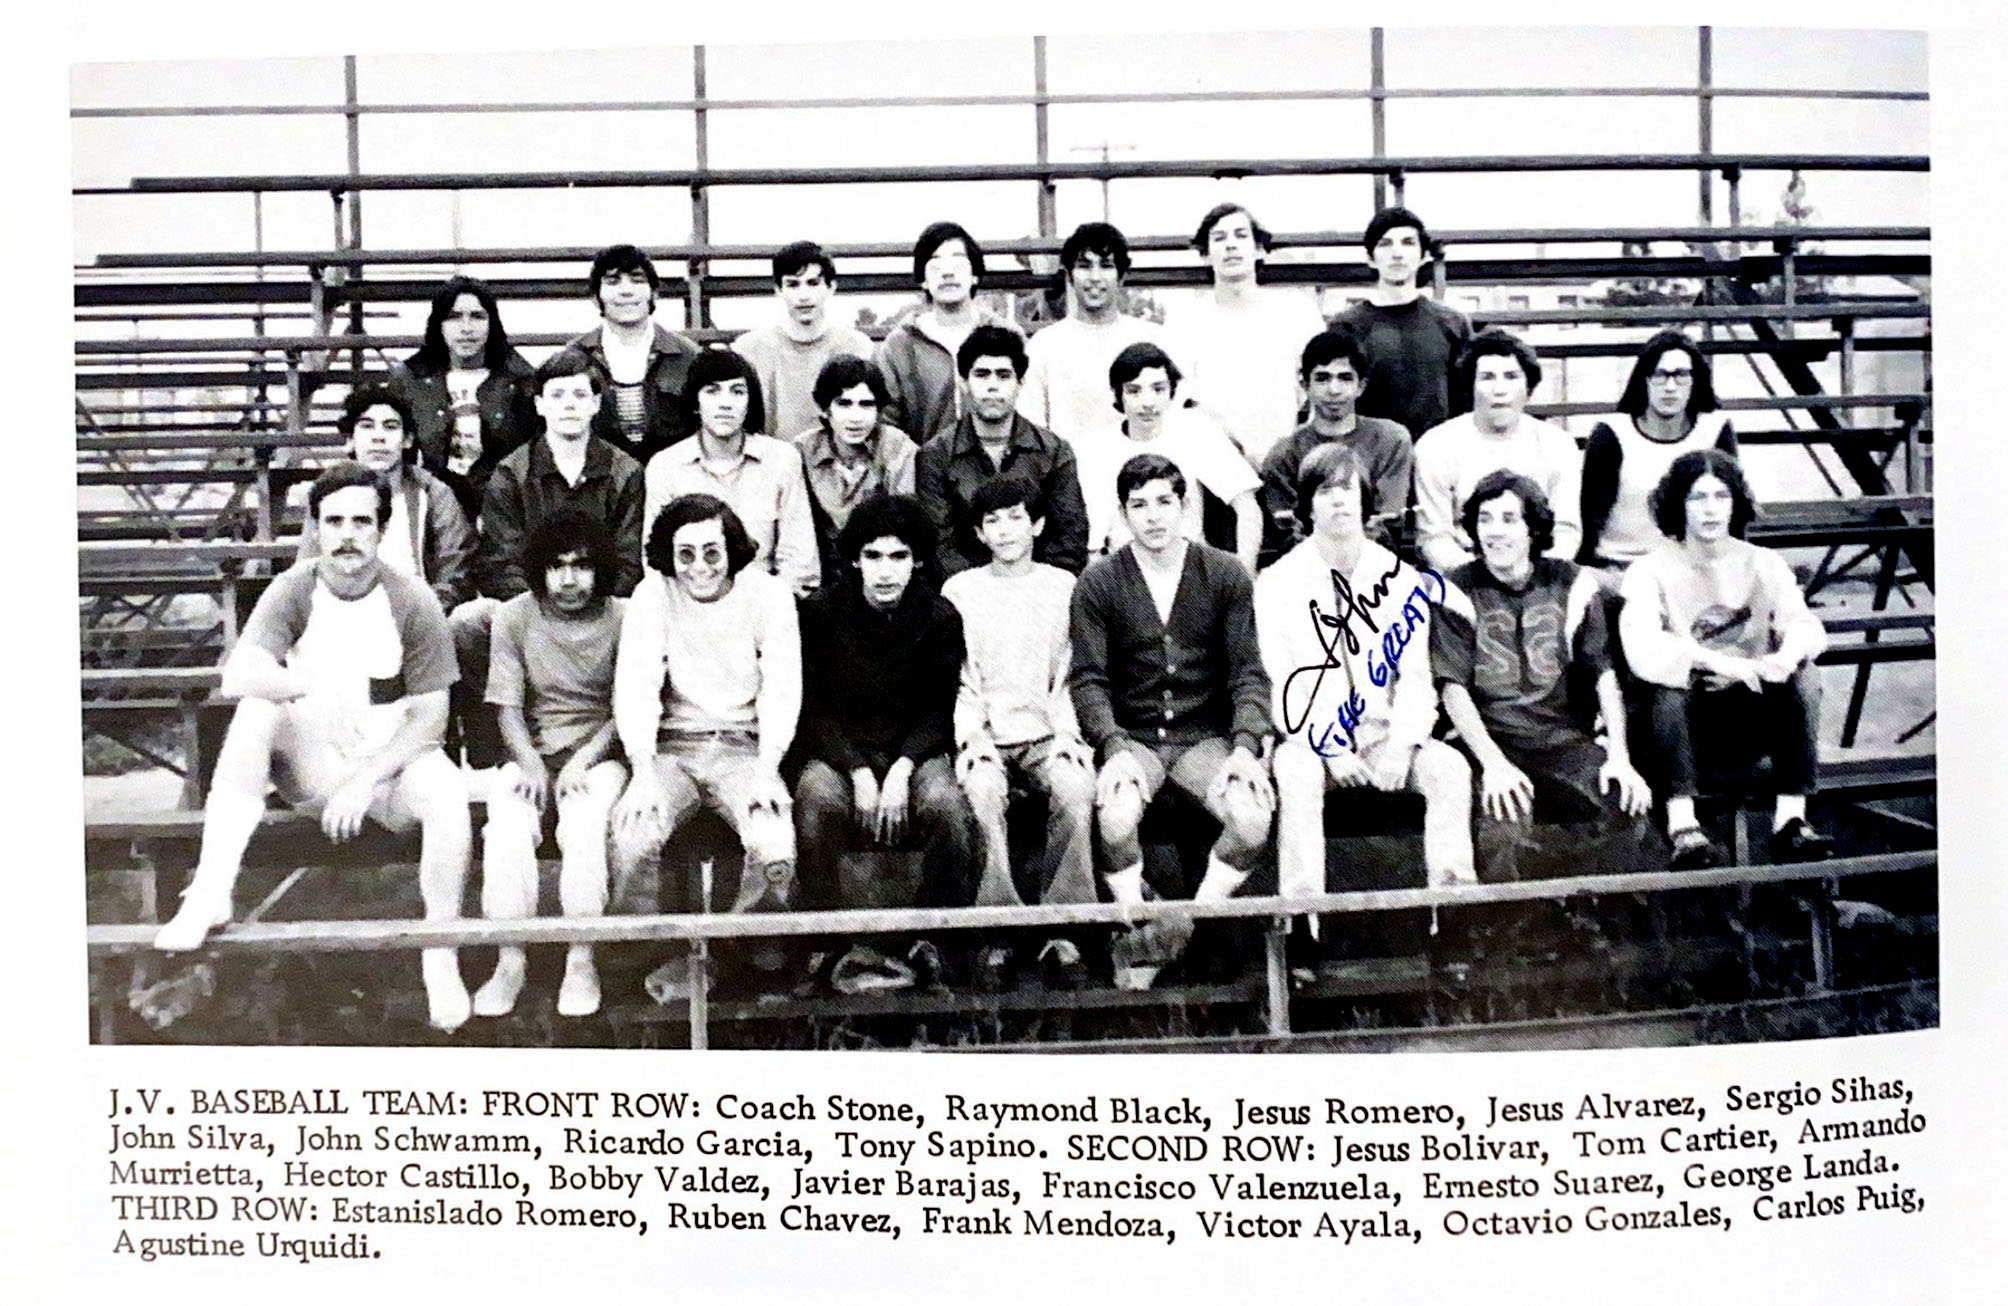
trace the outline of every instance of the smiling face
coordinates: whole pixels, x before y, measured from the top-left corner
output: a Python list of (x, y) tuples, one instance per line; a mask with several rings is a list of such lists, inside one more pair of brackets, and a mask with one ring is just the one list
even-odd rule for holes
[(713, 518), (680, 526), (672, 538), (672, 563), (675, 582), (690, 599), (697, 602), (711, 602), (719, 598), (730, 588), (731, 576), (723, 524), (720, 519)]
[(490, 314), (476, 294), (465, 292), (459, 294), (440, 324), (442, 336), (452, 365), (458, 367), (474, 367), (482, 365), (491, 329)]
[(1689, 489), (1685, 499), (1686, 519), (1686, 539), (1691, 542), (1708, 543), (1719, 542), (1728, 536), (1735, 505), (1734, 494), (1725, 481), (1713, 475), (1702, 475)]
[(957, 237), (945, 241), (933, 251), (924, 266), (922, 282), (925, 292), (936, 307), (950, 309), (959, 308), (968, 302), (976, 284), (971, 257), (964, 242)]
[(1528, 568), (1531, 552), (1531, 532), (1525, 517), (1525, 506), (1518, 493), (1504, 492), (1479, 505), (1475, 518), (1476, 536), (1475, 543), (1489, 571), (1500, 579), (1517, 580)]
[(583, 550), (571, 550), (557, 555), (545, 570), (546, 602), (557, 612), (567, 615), (582, 613), (592, 606), (595, 598), (595, 573), (589, 554)]
[(813, 327), (820, 324), (835, 287), (824, 278), (820, 265), (810, 264), (781, 277), (777, 292), (791, 320), (804, 327)]
[(848, 447), (861, 447), (868, 441), (879, 419), (879, 408), (876, 396), (868, 384), (860, 382), (834, 396), (823, 413), (838, 444)]
[(375, 566), (382, 531), (377, 514), (379, 499), (374, 487), (348, 486), (326, 494), (321, 500), (316, 511), (316, 530), (322, 565), (344, 578), (358, 579), (368, 574)]
[(1161, 428), (1165, 414), (1171, 409), (1175, 396), (1175, 389), (1163, 367), (1145, 367), (1121, 386), (1121, 407), (1131, 435), (1141, 438), (1154, 438)]
[(648, 320), (653, 308), (654, 294), (646, 274), (638, 269), (630, 271), (610, 271), (601, 277), (597, 294), (602, 314), (606, 321), (618, 326), (636, 326)]
[(1020, 388), (1020, 382), (1013, 359), (1000, 356), (979, 356), (973, 360), (966, 380), (972, 408), (980, 419), (993, 423), (1007, 421), (1013, 413)]
[(351, 456), (370, 470), (381, 474), (390, 472), (402, 464), (408, 440), (415, 437), (407, 429), (401, 416), (395, 408), (387, 404), (374, 404), (357, 417), (350, 438)]
[(544, 420), (549, 432), (560, 439), (575, 440), (584, 438), (600, 406), (601, 396), (595, 391), (587, 374), (578, 374), (550, 378), (533, 400), (535, 409)]
[(1398, 226), (1385, 231), (1368, 254), (1368, 260), (1383, 285), (1405, 288), (1413, 285), (1426, 255), (1420, 233), (1414, 227)]
[(1164, 554), (1177, 543), (1184, 512), (1183, 502), (1169, 479), (1154, 479), (1132, 489), (1122, 506), (1125, 523), (1139, 547), (1152, 554)]
[(1529, 401), (1527, 379), (1519, 360), (1511, 355), (1487, 354), (1475, 360), (1473, 379), (1473, 417), (1482, 429), (1498, 432), (1510, 430)]
[(1261, 254), (1253, 229), (1253, 221), (1245, 211), (1235, 210), (1218, 219), (1208, 233), (1205, 260), (1218, 281), (1239, 282), (1253, 280)]
[(911, 547), (898, 536), (887, 535), (866, 543), (859, 552), (858, 565), (864, 597), (873, 608), (883, 611), (896, 607), (904, 596), (915, 569), (915, 559)]
[(1352, 416), (1364, 383), (1351, 359), (1340, 358), (1313, 366), (1307, 379), (1306, 390), (1315, 416), (1327, 422), (1341, 422)]
[(696, 405), (699, 424), (704, 433), (720, 440), (729, 440), (739, 435), (743, 429), (749, 406), (748, 385), (744, 378), (734, 377), (704, 385), (698, 390)]
[(1664, 351), (1647, 377), (1647, 409), (1655, 416), (1665, 420), (1675, 420), (1685, 416), (1694, 391), (1696, 360), (1684, 349), (1675, 347)]
[(1043, 521), (1032, 517), (1025, 504), (1013, 504), (985, 514), (977, 526), (977, 537), (989, 551), (993, 561), (1007, 565), (1014, 565), (1031, 557), (1035, 541), (1043, 527)]
[(1068, 269), (1068, 278), (1074, 292), (1077, 303), (1085, 315), (1094, 316), (1114, 311), (1120, 284), (1120, 275), (1115, 260), (1096, 251), (1084, 249)]

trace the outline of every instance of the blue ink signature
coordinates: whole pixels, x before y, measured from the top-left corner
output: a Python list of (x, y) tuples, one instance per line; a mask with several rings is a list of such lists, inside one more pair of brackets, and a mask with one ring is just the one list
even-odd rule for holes
[[(1417, 628), (1427, 622), (1430, 608), (1442, 601), (1448, 589), (1442, 576), (1430, 567), (1417, 568), (1436, 593), (1420, 585), (1413, 586), (1398, 611), (1376, 620), (1376, 612), (1390, 600), (1389, 587), (1404, 565), (1399, 561), (1380, 576), (1370, 590), (1355, 593), (1345, 576), (1332, 570), (1333, 611), (1327, 614), (1314, 599), (1307, 607), (1324, 654), (1323, 661), (1294, 669), (1283, 684), (1281, 699), (1286, 734), (1302, 730), (1306, 740), (1322, 758), (1355, 748), (1355, 734), (1367, 707), (1355, 686), (1337, 707), (1332, 722), (1309, 728), (1307, 721), (1327, 673), (1343, 666), (1338, 649), (1354, 656), (1362, 651), (1362, 641), (1352, 622), (1357, 618), (1371, 637), (1378, 636), (1378, 653), (1371, 644), (1365, 648), (1369, 680), (1378, 688), (1391, 682)], [(1310, 677), (1308, 689), (1301, 689), (1302, 677)]]

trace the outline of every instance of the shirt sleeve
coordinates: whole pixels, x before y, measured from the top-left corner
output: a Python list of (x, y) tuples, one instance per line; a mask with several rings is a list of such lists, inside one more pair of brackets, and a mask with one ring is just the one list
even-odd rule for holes
[(664, 649), (665, 599), (662, 580), (652, 580), (639, 585), (624, 606), (616, 655), (612, 694), (612, 712), (620, 742), (630, 758), (652, 757), (656, 753), (665, 669)]
[(950, 754), (953, 744), (952, 721), (966, 649), (961, 616), (952, 604), (940, 603), (934, 629), (928, 633), (923, 663), (915, 668), (913, 689), (918, 709), (916, 718), (901, 744), (898, 755), (911, 760), (916, 766), (934, 757)]
[(793, 446), (783, 444), (783, 452), (776, 460), (778, 480), (778, 517), (774, 560), (777, 574), (794, 595), (804, 595), (814, 590), (821, 580), (821, 558), (816, 529), (811, 511), (802, 460)]
[(296, 565), (270, 584), (254, 607), (242, 630), (240, 638), (266, 651), (276, 660), (285, 658), (304, 631), (310, 612), (316, 572), (312, 565)]
[[(954, 742), (958, 753), (975, 748), (994, 748), (994, 741), (988, 728), (988, 712), (981, 666), (974, 655), (964, 657), (959, 680), (952, 725)], [(977, 573), (965, 572), (953, 577), (943, 586), (942, 595), (963, 614), (966, 638), (970, 604), (975, 601), (975, 596), (968, 595), (964, 579)]]
[(1686, 689), (1692, 677), (1694, 657), (1700, 646), (1683, 631), (1676, 632), (1668, 598), (1654, 555), (1648, 555), (1627, 569), (1622, 585), (1623, 605), (1619, 620), (1619, 633), (1629, 665), (1639, 678), (1652, 684)]
[(1600, 423), (1591, 432), (1584, 454), (1580, 487), (1580, 516), (1582, 539), (1578, 560), (1588, 565), (1596, 564), (1600, 541), (1615, 503), (1621, 474), (1622, 448), (1614, 431), (1608, 424)]
[(1596, 672), (1612, 667), (1611, 635), (1606, 597), (1597, 573), (1586, 567), (1578, 570), (1568, 592), (1565, 610), (1568, 628), (1572, 631), (1571, 648), (1573, 661)]
[(609, 524), (614, 530), (617, 552), (615, 576), (610, 592), (617, 597), (625, 597), (634, 593), (644, 574), (643, 558), (646, 524), (644, 516), (644, 477), (639, 467), (629, 466), (616, 489), (612, 518)]
[(1044, 487), (1046, 515), (1043, 537), (1047, 544), (1045, 561), (1076, 575), (1086, 566), (1088, 529), (1086, 512), (1077, 460), (1071, 447), (1063, 437), (1054, 436), (1056, 453)]
[(1472, 683), (1476, 648), (1475, 606), (1469, 595), (1458, 585), (1446, 581), (1445, 598), (1431, 614), (1429, 635), (1430, 665), (1434, 679), (1439, 683), (1454, 683), (1468, 686)]
[(1776, 651), (1798, 664), (1816, 657), (1825, 650), (1828, 640), (1824, 624), (1808, 605), (1789, 564), (1781, 555), (1768, 549), (1760, 552), (1757, 573), (1771, 605)]
[(967, 563), (955, 564), (960, 555), (956, 551), (951, 506), (948, 501), (946, 454), (944, 447), (933, 439), (921, 445), (915, 460), (915, 493), (934, 530), (937, 565), (947, 574), (966, 569)]
[(1109, 685), (1109, 610), (1115, 599), (1107, 571), (1090, 571), (1074, 589), (1070, 607), (1071, 660), (1068, 681), (1082, 738), (1096, 749), (1098, 760), (1106, 762), (1111, 746), (1123, 735), (1115, 719)]
[(521, 484), (506, 464), (489, 477), (481, 512), (481, 541), (475, 559), (475, 578), (478, 589), (483, 595), (506, 600), (529, 590), (522, 563), (526, 526)]
[(448, 690), (460, 677), (451, 632), (444, 613), (432, 591), (387, 571), (382, 580), (399, 631), (403, 660), (401, 670), (407, 697)]
[(1043, 429), (1051, 430), (1050, 391), (1048, 350), (1036, 344), (1043, 332), (1035, 334), (1027, 343), (1028, 364), (1026, 374), (1017, 399), (1017, 412), (1027, 420)]
[(1294, 440), (1286, 437), (1271, 448), (1264, 458), (1260, 471), (1262, 504), (1268, 524), (1268, 538), (1273, 549), (1280, 554), (1303, 537), (1295, 513), (1296, 498), (1295, 475), (1301, 463)]
[(430, 554), (426, 564), (427, 578), (443, 610), (450, 610), (473, 595), (472, 563), (476, 539), (455, 494), (443, 482), (426, 488), (427, 549)]
[(1454, 455), (1446, 442), (1453, 438), (1453, 433), (1439, 428), (1418, 442), (1415, 453), (1415, 480), (1417, 507), (1417, 546), (1425, 561), (1440, 573), (1446, 573), (1472, 559), (1459, 539), (1454, 518)]
[(887, 401), (882, 410), (882, 420), (902, 430), (912, 433), (909, 417), (909, 398), (906, 392), (906, 380), (894, 355), (894, 343), (898, 338), (898, 328), (894, 329), (879, 344), (873, 353), (873, 359), (884, 378), (887, 394)]
[(523, 644), (526, 612), (517, 600), (511, 600), (496, 611), (490, 630), (490, 668), (484, 700), (495, 706), (526, 707), (525, 687), (527, 678), (524, 661)]
[(1259, 652), (1253, 600), (1253, 581), (1237, 563), (1220, 567), (1224, 633), (1229, 656), (1229, 682), (1233, 705), (1233, 730), (1236, 742), (1259, 756), (1264, 742), (1275, 734), (1269, 714), (1272, 685)]
[(803, 703), (803, 663), (799, 623), (794, 597), (781, 585), (767, 586), (761, 614), (761, 630), (758, 655), (761, 682), (755, 703), (759, 754), (764, 764), (776, 770), (794, 741)]
[(836, 597), (834, 591), (820, 591), (802, 603), (798, 615), (801, 646), (816, 650), (818, 656), (807, 657), (803, 663), (803, 698), (797, 735), (803, 755), (821, 761), (845, 777), (868, 764), (865, 756), (850, 739), (834, 707), (839, 696), (847, 692), (846, 687), (835, 682), (838, 659), (828, 655), (834, 643), (828, 636), (831, 621), (824, 604)]
[(1573, 437), (1563, 428), (1550, 425), (1541, 433), (1548, 450), (1549, 472), (1549, 499), (1555, 516), (1554, 537), (1548, 556), (1566, 560), (1574, 560), (1580, 550), (1583, 533), (1581, 507), (1582, 456)]
[(1242, 495), (1261, 490), (1261, 479), (1229, 438), (1224, 430), (1216, 425), (1208, 425), (1188, 446), (1194, 456), (1194, 473), (1222, 503), (1230, 505)]
[(1399, 538), (1402, 533), (1402, 519), (1406, 513), (1412, 493), (1414, 473), (1414, 443), (1405, 427), (1389, 420), (1386, 425), (1386, 438), (1382, 440), (1370, 472), (1373, 483), (1373, 515), (1384, 520), (1380, 532), (1387, 539)]

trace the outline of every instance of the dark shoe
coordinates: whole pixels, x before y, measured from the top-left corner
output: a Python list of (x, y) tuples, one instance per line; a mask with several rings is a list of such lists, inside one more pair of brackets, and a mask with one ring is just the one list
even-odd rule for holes
[(1804, 818), (1793, 818), (1773, 833), (1769, 842), (1770, 858), (1775, 863), (1797, 863), (1827, 860), (1835, 856), (1835, 844), (1831, 838), (1817, 831)]
[(930, 941), (923, 939), (915, 942), (909, 951), (906, 960), (914, 979), (914, 987), (921, 991), (939, 991), (946, 988), (944, 962), (938, 949)]
[(1078, 945), (1066, 938), (1048, 939), (1037, 958), (1042, 985), (1049, 990), (1067, 991), (1085, 988), (1087, 980), (1087, 968)]
[(1728, 859), (1724, 851), (1700, 827), (1688, 827), (1673, 834), (1670, 867), (1675, 870), (1697, 870), (1715, 868), (1728, 864)]

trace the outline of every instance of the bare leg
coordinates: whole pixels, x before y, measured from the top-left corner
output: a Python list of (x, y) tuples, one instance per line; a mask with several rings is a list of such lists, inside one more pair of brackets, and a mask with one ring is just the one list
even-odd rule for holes
[(231, 896), (245, 850), (265, 811), (265, 793), (269, 783), (271, 756), (284, 708), (268, 700), (247, 697), (236, 708), (221, 749), (204, 810), (204, 825), (198, 864), (179, 911), (156, 935), (155, 948), (169, 952), (190, 950), (199, 947), (211, 929), (227, 924), (231, 913)]
[[(603, 762), (589, 770), (585, 789), (560, 805), (557, 834), (562, 856), (559, 891), (562, 912), (567, 916), (597, 916), (605, 913), (608, 895), (607, 827), (609, 814), (626, 781), (626, 770), (619, 762)], [(600, 1007), (601, 991), (590, 945), (576, 944), (569, 946), (557, 1004), (559, 1014), (573, 1017), (594, 1014)]]
[[(397, 778), (398, 803), (416, 818), (421, 826), (420, 889), (427, 921), (458, 919), (469, 863), (471, 835), (465, 783), (458, 769), (448, 762), (442, 749), (420, 754)], [(425, 948), (421, 960), (432, 1025), (449, 1033), (465, 1023), (471, 1013), (470, 1000), (459, 971), (457, 950), (449, 948)]]
[[(491, 788), (484, 831), (482, 903), (484, 917), (493, 920), (524, 919), (535, 915), (538, 881), (536, 849), (540, 833), (540, 814), (514, 792), (513, 786), (520, 773), (513, 761), (504, 765), (497, 783)], [(486, 1017), (503, 1016), (513, 1009), (524, 983), (527, 956), (521, 946), (500, 947), (495, 972), (473, 998), (473, 1013)]]

